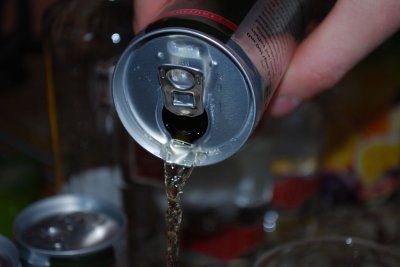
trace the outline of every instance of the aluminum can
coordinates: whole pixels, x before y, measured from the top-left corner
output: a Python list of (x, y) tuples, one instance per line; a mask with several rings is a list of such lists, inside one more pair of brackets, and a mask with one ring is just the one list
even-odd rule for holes
[(19, 254), (17, 249), (13, 242), (12, 242), (7, 238), (1, 235), (0, 236), (0, 266), (3, 267), (18, 267), (20, 266), (19, 261)]
[(19, 248), (22, 266), (39, 267), (67, 267), (72, 266), (101, 267), (118, 266), (118, 258), (121, 252), (123, 236), (125, 229), (126, 219), (120, 210), (109, 203), (93, 197), (74, 195), (58, 195), (37, 202), (26, 208), (16, 217), (13, 227), (16, 242)]
[[(116, 66), (113, 79), (113, 97), (116, 110), (123, 124), (131, 136), (142, 146), (151, 153), (165, 160), (180, 164), (202, 166), (216, 163), (229, 157), (239, 150), (255, 129), (273, 93), (282, 77), (297, 44), (303, 38), (311, 0), (260, 0), (253, 1), (174, 1), (165, 8), (157, 20), (136, 36), (121, 56)], [(167, 154), (174, 140), (183, 141), (178, 144), (190, 144), (191, 156), (180, 157)]]

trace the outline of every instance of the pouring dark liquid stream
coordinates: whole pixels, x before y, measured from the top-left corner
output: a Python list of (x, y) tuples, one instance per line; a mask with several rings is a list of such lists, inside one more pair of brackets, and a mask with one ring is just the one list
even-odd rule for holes
[(182, 219), (181, 200), (183, 192), (183, 188), (193, 169), (193, 167), (189, 167), (165, 162), (164, 165), (165, 180), (166, 192), (168, 202), (168, 206), (166, 212), (166, 220), (167, 242), (167, 267), (172, 267), (177, 266), (178, 259), (179, 253), (179, 240), (178, 236), (181, 223)]

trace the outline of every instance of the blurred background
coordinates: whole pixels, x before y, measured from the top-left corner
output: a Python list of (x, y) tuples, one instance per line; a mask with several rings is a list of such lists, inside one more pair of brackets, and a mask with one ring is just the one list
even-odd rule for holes
[[(353, 69), (338, 85), (307, 103), (294, 113), (280, 119), (265, 117), (254, 135), (239, 153), (225, 162), (213, 166), (195, 169), (183, 196), (182, 263), (186, 266), (248, 266), (260, 252), (275, 245), (300, 237), (333, 234), (357, 236), (398, 248), (400, 244), (400, 35), (398, 32)], [(109, 83), (115, 60), (132, 37), (130, 1), (61, 1), (41, 0), (2, 0), (0, 7), (0, 234), (12, 238), (11, 226), (16, 215), (26, 206), (42, 198), (65, 192), (75, 192), (103, 197), (121, 207), (128, 218), (131, 266), (158, 266), (164, 259), (164, 230), (163, 211), (165, 204), (162, 182), (162, 162), (143, 151), (128, 137), (115, 116), (109, 91)]]
[(0, 97), (0, 122), (1, 126), (0, 135), (0, 191), (2, 216), (0, 222), (2, 234), (11, 235), (11, 225), (13, 218), (21, 208), (42, 196), (48, 194), (51, 188), (46, 186), (51, 178), (53, 159), (52, 160), (46, 90), (42, 46), (40, 36), (41, 18), (44, 11), (53, 1), (23, 1), (7, 0), (0, 3)]

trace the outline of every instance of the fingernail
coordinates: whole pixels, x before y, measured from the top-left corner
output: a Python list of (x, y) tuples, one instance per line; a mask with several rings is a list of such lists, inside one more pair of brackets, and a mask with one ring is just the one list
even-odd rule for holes
[(272, 102), (268, 108), (268, 112), (273, 116), (282, 116), (288, 114), (299, 106), (302, 100), (298, 97), (292, 96), (280, 96)]

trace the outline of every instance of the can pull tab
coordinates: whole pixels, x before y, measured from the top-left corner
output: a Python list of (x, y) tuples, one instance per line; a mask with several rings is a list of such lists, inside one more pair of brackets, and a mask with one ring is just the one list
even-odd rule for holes
[(159, 77), (164, 97), (164, 105), (167, 110), (179, 116), (185, 116), (194, 117), (202, 114), (204, 110), (203, 103), (203, 75), (200, 71), (182, 66), (168, 65), (159, 66)]

